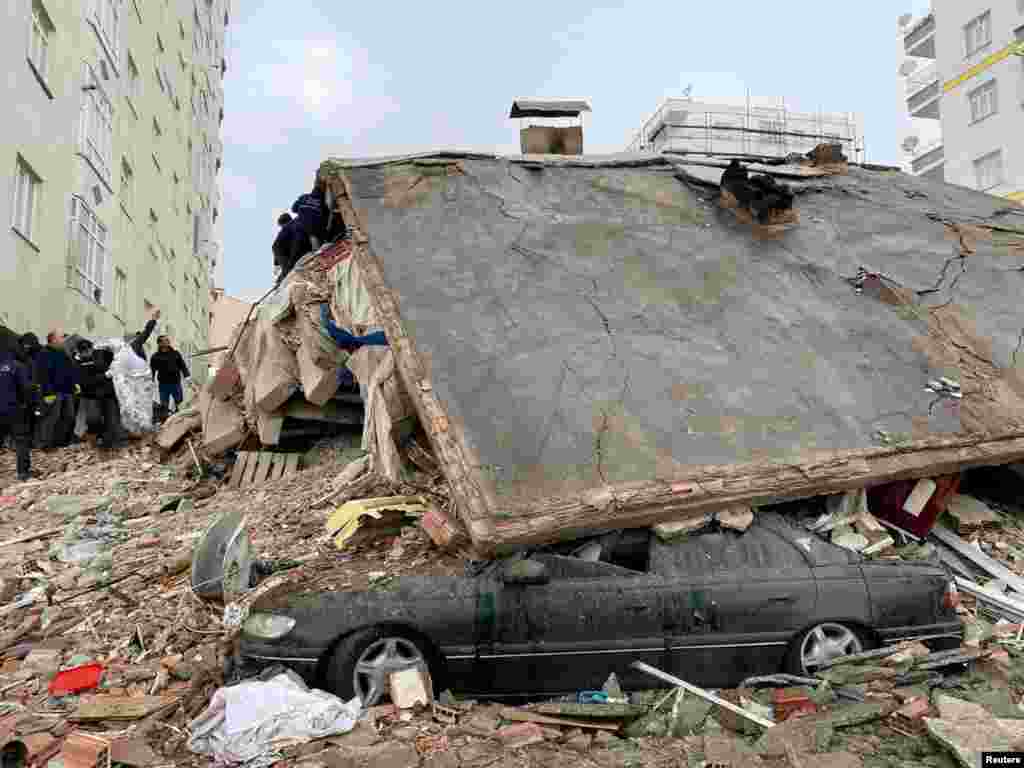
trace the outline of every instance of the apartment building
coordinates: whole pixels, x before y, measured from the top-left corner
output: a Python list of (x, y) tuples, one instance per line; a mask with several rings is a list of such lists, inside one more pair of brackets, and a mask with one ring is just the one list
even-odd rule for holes
[(726, 155), (755, 155), (780, 158), (792, 153), (806, 153), (822, 142), (840, 143), (848, 159), (861, 161), (863, 153), (863, 129), (860, 117), (852, 113), (797, 112), (787, 108), (783, 99), (754, 98), (743, 100), (719, 99), (704, 101), (687, 98), (673, 98), (665, 100), (632, 137), (627, 147), (629, 151), (669, 151)]
[(90, 336), (119, 336), (141, 329), (153, 308), (161, 308), (161, 331), (170, 334), (176, 346), (186, 353), (207, 347), (210, 289), (220, 249), (215, 237), (220, 201), (218, 177), (222, 153), (220, 126), (223, 118), (224, 40), (230, 20), (229, 0), (8, 0), (8, 21), (0, 30), (8, 112), (0, 168), (9, 181), (9, 193), (0, 197), (0, 213), (9, 222), (0, 251), (0, 321), (14, 329), (42, 334), (55, 325)]
[(1024, 201), (1024, 56), (1024, 0), (933, 0), (930, 12), (919, 19), (905, 14), (899, 21), (899, 39), (904, 57), (899, 73), (905, 94), (905, 106), (910, 122), (903, 144), (909, 171), (1018, 201)]

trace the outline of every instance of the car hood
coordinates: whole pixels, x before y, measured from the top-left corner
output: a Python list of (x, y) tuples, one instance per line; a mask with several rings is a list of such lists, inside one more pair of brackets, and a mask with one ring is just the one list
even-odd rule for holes
[(336, 638), (358, 628), (377, 624), (396, 623), (421, 627), (427, 625), (437, 612), (437, 603), (442, 602), (450, 606), (454, 602), (475, 602), (478, 587), (477, 580), (466, 577), (401, 577), (383, 586), (367, 590), (307, 592), (274, 596), (257, 602), (252, 609), (253, 613), (270, 613), (295, 618), (295, 626), (288, 634), (276, 641), (269, 641), (242, 633), (242, 646), (271, 644), (288, 647), (307, 655), (311, 652), (321, 652), (331, 645)]

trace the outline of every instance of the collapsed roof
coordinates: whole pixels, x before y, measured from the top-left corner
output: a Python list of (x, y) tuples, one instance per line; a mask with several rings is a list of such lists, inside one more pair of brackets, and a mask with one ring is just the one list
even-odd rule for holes
[[(842, 176), (784, 167), (764, 169), (792, 182), (798, 221), (783, 227), (757, 228), (719, 205), (716, 164), (650, 155), (597, 157), (499, 157), (444, 152), (376, 161), (329, 160), (319, 169), (355, 226), (354, 255), (395, 356), (396, 368), (451, 486), (460, 517), (477, 547), (484, 551), (581, 535), (612, 527), (639, 526), (739, 503), (761, 504), (1024, 458), (1024, 384), (1016, 367), (1024, 336), (1018, 302), (1024, 282), (1024, 217), (999, 198), (898, 173), (852, 168)], [(961, 384), (963, 399), (925, 389), (940, 376)]]

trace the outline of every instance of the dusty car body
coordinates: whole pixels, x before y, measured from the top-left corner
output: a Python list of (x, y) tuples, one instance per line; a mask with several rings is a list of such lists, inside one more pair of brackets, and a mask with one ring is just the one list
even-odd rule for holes
[(530, 554), (527, 560), (494, 563), (476, 577), (402, 577), (390, 588), (361, 592), (334, 592), (296, 596), (269, 612), (255, 611), (243, 628), (236, 660), (246, 667), (283, 663), (338, 694), (375, 700), (382, 695), (388, 671), (422, 661), (428, 665), (436, 685), (464, 693), (492, 697), (563, 693), (598, 687), (614, 671), (625, 686), (651, 687), (651, 680), (628, 666), (638, 659), (705, 688), (734, 686), (745, 677), (784, 670), (807, 674), (831, 658), (908, 638), (933, 638), (958, 644), (962, 629), (952, 600), (951, 575), (944, 566), (926, 562), (867, 561), (793, 525), (779, 515), (762, 513), (746, 532), (719, 531), (693, 535), (678, 543), (664, 543), (647, 530), (612, 533), (583, 548), (600, 561), (549, 550)]

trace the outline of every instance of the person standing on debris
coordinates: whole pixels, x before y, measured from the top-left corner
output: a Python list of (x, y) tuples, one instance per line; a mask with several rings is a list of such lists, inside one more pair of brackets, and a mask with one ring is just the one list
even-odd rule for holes
[(31, 437), (29, 415), (34, 408), (34, 398), (27, 368), (18, 358), (16, 352), (9, 350), (0, 350), (0, 443), (10, 434), (15, 444), (17, 477), (20, 482), (29, 481), (31, 464)]
[(35, 372), (42, 350), (38, 337), (33, 333), (29, 332), (22, 335), (19, 339), (19, 351), (18, 358), (24, 365), (28, 374), (36, 406), (29, 410), (28, 416), (29, 420), (29, 433), (32, 447), (38, 447), (36, 439), (36, 427), (39, 416), (40, 388)]
[(74, 360), (78, 367), (82, 402), (82, 407), (86, 409), (87, 432), (99, 433), (98, 446), (109, 451), (121, 445), (122, 435), (120, 409), (112, 377), (109, 369), (113, 361), (113, 352), (108, 349), (95, 349), (91, 342), (82, 338), (77, 345)]
[(47, 335), (47, 345), (37, 358), (33, 377), (42, 400), (41, 413), (36, 429), (36, 446), (45, 451), (69, 445), (72, 437), (74, 425), (74, 397), (77, 380), (76, 370), (64, 349), (65, 336), (60, 329), (53, 329)]
[(145, 361), (148, 359), (144, 348), (154, 329), (161, 315), (161, 311), (157, 308), (153, 313), (150, 320), (145, 324), (144, 329), (131, 336), (125, 337), (125, 340), (138, 357)]
[(311, 250), (317, 250), (325, 239), (328, 215), (326, 200), (326, 186), (324, 182), (318, 179), (315, 183), (311, 193), (301, 195), (292, 206), (292, 212), (296, 214), (299, 225), (309, 237), (311, 242)]
[(172, 347), (170, 340), (166, 335), (162, 335), (157, 338), (158, 350), (152, 357), (150, 364), (154, 376), (158, 381), (160, 401), (165, 414), (168, 410), (170, 399), (174, 399), (176, 413), (183, 399), (182, 378), (190, 378), (190, 373), (180, 352)]

